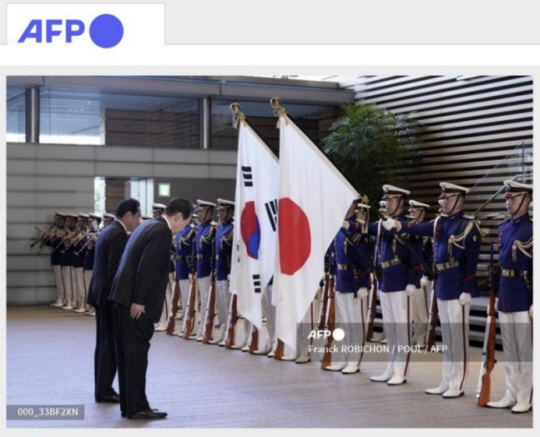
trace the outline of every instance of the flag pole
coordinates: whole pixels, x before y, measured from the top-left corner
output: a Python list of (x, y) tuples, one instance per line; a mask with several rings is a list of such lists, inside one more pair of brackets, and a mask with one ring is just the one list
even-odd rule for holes
[[(277, 96), (273, 96), (270, 101), (270, 104), (274, 109), (273, 113), (277, 118), (278, 116), (278, 120), (276, 128), (280, 129), (279, 128), (279, 117), (283, 116), (283, 117), (287, 115), (287, 113), (285, 109), (282, 105), (282, 99)], [(287, 124), (287, 120), (285, 119), (285, 120)]]
[(237, 102), (233, 102), (230, 106), (230, 110), (232, 111), (233, 115), (233, 124), (236, 129), (238, 129), (238, 127), (241, 120), (244, 125), (246, 125), (246, 121), (245, 116), (243, 112), (241, 112), (241, 105)]

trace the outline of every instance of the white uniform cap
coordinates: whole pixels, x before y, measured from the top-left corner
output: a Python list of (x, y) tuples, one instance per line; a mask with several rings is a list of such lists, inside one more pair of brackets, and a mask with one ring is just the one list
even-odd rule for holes
[(387, 184), (383, 185), (383, 190), (385, 194), (382, 199), (390, 199), (394, 197), (401, 196), (406, 196), (410, 194), (410, 191)]
[(517, 196), (524, 194), (532, 194), (533, 190), (533, 185), (525, 184), (510, 180), (505, 180), (504, 184), (506, 191), (504, 195), (505, 198), (509, 198)]
[(61, 212), (57, 211), (55, 212), (55, 216), (66, 217), (66, 213)]
[(198, 207), (200, 208), (204, 207), (208, 207), (215, 208), (216, 206), (216, 204), (214, 203), (198, 199), (197, 202)]
[(217, 199), (218, 205), (224, 207), (234, 207), (235, 205), (235, 203), (231, 201), (223, 199)]
[(66, 217), (71, 218), (77, 218), (79, 217), (78, 214), (72, 213), (68, 213), (67, 212)]
[(89, 215), (84, 213), (78, 213), (78, 217), (81, 218), (89, 218)]
[(103, 213), (104, 220), (105, 219), (112, 219), (114, 220), (116, 218), (115, 215), (108, 213)]
[(147, 215), (141, 215), (141, 219), (144, 221), (152, 219), (153, 218)]
[(430, 206), (427, 204), (423, 203), (413, 200), (409, 200), (409, 204), (410, 206), (409, 211), (412, 211), (420, 209), (429, 209)]
[(440, 194), (439, 198), (445, 198), (460, 194), (463, 195), (467, 194), (470, 190), (468, 188), (461, 186), (445, 182), (442, 182), (439, 184), (442, 189), (441, 196)]
[(164, 211), (166, 209), (166, 205), (157, 203), (153, 203), (152, 205), (153, 211), (159, 210)]

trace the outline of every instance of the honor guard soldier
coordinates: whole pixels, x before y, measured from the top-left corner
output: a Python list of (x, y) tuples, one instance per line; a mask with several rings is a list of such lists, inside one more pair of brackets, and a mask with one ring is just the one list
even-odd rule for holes
[(85, 313), (89, 314), (91, 310), (91, 306), (87, 303), (89, 287), (93, 269), (95, 256), (95, 247), (99, 233), (99, 227), (103, 217), (99, 214), (90, 213), (89, 218), (91, 225), (92, 232), (86, 237), (84, 245), (82, 249), (85, 251), (85, 259), (83, 269), (83, 273), (85, 288), (85, 296), (84, 300), (85, 304)]
[(152, 212), (153, 218), (160, 217), (164, 213), (166, 206), (166, 205), (158, 203), (153, 203), (152, 206)]
[(198, 227), (196, 238), (197, 278), (197, 285), (199, 290), (201, 314), (201, 320), (197, 330), (192, 336), (196, 336), (197, 341), (203, 341), (202, 333), (204, 322), (204, 317), (212, 284), (212, 277), (214, 266), (214, 254), (216, 231), (216, 223), (212, 221), (213, 216), (216, 204), (211, 202), (201, 200), (197, 200), (197, 214), (201, 223)]
[(80, 230), (71, 246), (74, 253), (73, 269), (74, 283), (74, 294), (76, 297), (76, 305), (73, 309), (74, 312), (79, 313), (83, 313), (87, 310), (85, 309), (86, 301), (86, 289), (84, 281), (84, 264), (86, 253), (84, 249), (85, 239), (90, 232), (90, 218), (88, 214), (83, 213), (79, 213), (80, 226)]
[(56, 302), (50, 304), (51, 306), (58, 307), (64, 306), (65, 302), (65, 295), (61, 271), (61, 254), (59, 249), (57, 246), (63, 235), (63, 229), (65, 225), (66, 218), (66, 214), (62, 212), (56, 212), (54, 217), (56, 229), (51, 233), (47, 228), (44, 232), (43, 245), (51, 247), (50, 263), (52, 267), (55, 279), (57, 294)]
[(434, 221), (416, 224), (411, 222), (403, 223), (389, 219), (384, 225), (412, 235), (433, 236), (436, 273), (435, 290), (442, 333), (443, 350), (443, 371), (441, 383), (438, 387), (426, 390), (426, 394), (441, 395), (445, 398), (456, 398), (464, 395), (464, 384), (468, 371), (469, 343), (469, 317), (471, 298), (478, 295), (476, 275), (481, 242), (481, 234), (479, 226), (474, 217), (466, 216), (463, 210), (465, 198), (470, 189), (443, 181), (440, 183), (443, 214)]
[[(369, 293), (373, 246), (371, 239), (367, 232), (368, 206), (360, 201), (354, 201), (344, 220), (353, 220), (357, 212), (356, 222), (364, 228), (363, 233), (352, 233), (342, 230), (338, 232), (334, 240), (337, 263), (337, 275), (335, 289), (335, 301), (341, 327), (345, 332), (343, 347), (348, 351), (365, 345), (365, 337), (367, 326), (367, 298)], [(360, 371), (361, 352), (359, 348), (357, 352), (348, 352), (342, 353), (341, 361), (325, 369), (332, 371), (340, 371), (344, 374), (353, 374)]]
[[(197, 231), (197, 228), (192, 220), (189, 226), (187, 226), (175, 236), (176, 256), (176, 279), (178, 282), (180, 290), (180, 298), (183, 308), (182, 320), (185, 325), (187, 314), (190, 289), (190, 284), (193, 279), (193, 275), (195, 271), (195, 262), (194, 258), (195, 252), (195, 239)], [(195, 293), (195, 289), (190, 292)]]
[(61, 265), (62, 275), (65, 293), (65, 304), (62, 308), (66, 310), (72, 310), (76, 301), (76, 297), (74, 296), (75, 290), (73, 286), (73, 263), (74, 259), (73, 251), (71, 248), (71, 240), (76, 234), (76, 224), (78, 220), (78, 215), (73, 213), (67, 213), (66, 218), (66, 234), (61, 240), (58, 247), (61, 254)]
[(488, 408), (512, 408), (512, 413), (524, 413), (531, 410), (533, 386), (532, 319), (533, 304), (532, 300), (533, 246), (533, 223), (528, 211), (532, 198), (533, 186), (516, 182), (511, 180), (504, 181), (506, 206), (511, 218), (500, 226), (498, 231), (499, 259), (501, 272), (498, 293), (498, 302), (497, 307), (503, 347), (506, 385), (506, 393), (500, 401), (487, 403)]
[[(169, 274), (170, 272), (170, 277), (167, 285), (166, 296), (162, 313), (159, 323), (155, 327), (156, 332), (162, 332), (166, 330), (168, 317), (168, 312), (169, 308), (172, 308), (171, 302), (174, 292), (174, 286), (173, 286), (175, 279), (175, 264), (172, 259), (175, 255), (176, 250), (171, 240), (171, 260)], [(153, 218), (159, 217), (163, 215), (166, 209), (166, 205), (158, 203), (152, 203), (152, 210)]]
[[(426, 340), (429, 316), (429, 305), (433, 278), (432, 277), (432, 270), (423, 269), (422, 276), (413, 301), (413, 336), (412, 341), (413, 345), (421, 349), (426, 348)], [(426, 212), (429, 208), (428, 204), (423, 203), (413, 200), (409, 200), (409, 215), (411, 220), (416, 223), (421, 223), (425, 221)], [(433, 262), (433, 252), (432, 239), (429, 235), (422, 238), (422, 255), (425, 265), (432, 266)]]
[[(378, 222), (368, 224), (367, 231), (376, 238), (375, 249), (378, 264), (382, 270), (382, 279), (379, 283), (381, 304), (384, 330), (388, 346), (388, 362), (386, 371), (382, 375), (369, 377), (372, 382), (386, 382), (390, 385), (400, 385), (406, 382), (406, 377), (410, 356), (411, 337), (412, 309), (411, 301), (414, 297), (421, 267), (418, 257), (421, 256), (421, 241), (418, 237), (408, 238), (392, 229), (387, 229)], [(407, 220), (406, 198), (411, 192), (394, 186), (386, 184), (383, 188), (388, 217), (403, 221)], [(345, 221), (344, 226), (354, 232), (364, 232), (363, 226), (355, 221)]]
[(229, 291), (229, 278), (231, 267), (232, 248), (234, 224), (233, 220), (235, 203), (231, 201), (222, 199), (217, 199), (219, 222), (216, 233), (215, 244), (216, 298), (220, 330), (219, 339), (210, 341), (211, 344), (218, 344), (225, 340), (227, 318), (231, 299), (231, 295)]

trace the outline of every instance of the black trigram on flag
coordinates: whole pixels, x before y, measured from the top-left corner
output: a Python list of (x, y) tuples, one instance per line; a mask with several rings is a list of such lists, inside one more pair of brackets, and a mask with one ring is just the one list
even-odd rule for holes
[(252, 275), (253, 280), (253, 284), (255, 293), (261, 293), (261, 284), (260, 275), (256, 274), (257, 275)]
[(245, 187), (252, 187), (253, 185), (253, 181), (252, 168), (249, 166), (242, 166), (241, 168), (242, 170), (244, 182)]
[(267, 214), (269, 220), (271, 225), (274, 232), (276, 231), (277, 217), (277, 200), (273, 200), (273, 201), (266, 203), (265, 202), (265, 207)]

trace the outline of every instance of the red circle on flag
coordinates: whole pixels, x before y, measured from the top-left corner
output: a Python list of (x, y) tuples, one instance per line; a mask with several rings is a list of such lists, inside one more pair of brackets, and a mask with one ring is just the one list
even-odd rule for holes
[(280, 269), (283, 274), (292, 275), (300, 269), (305, 263), (309, 257), (311, 250), (311, 235), (308, 217), (302, 209), (302, 208), (289, 198), (280, 198), (278, 208), (278, 228)]
[(252, 201), (247, 201), (241, 215), (240, 227), (242, 238), (244, 242), (248, 256), (255, 259), (258, 259), (258, 255), (260, 243), (260, 228), (255, 209), (255, 203)]

